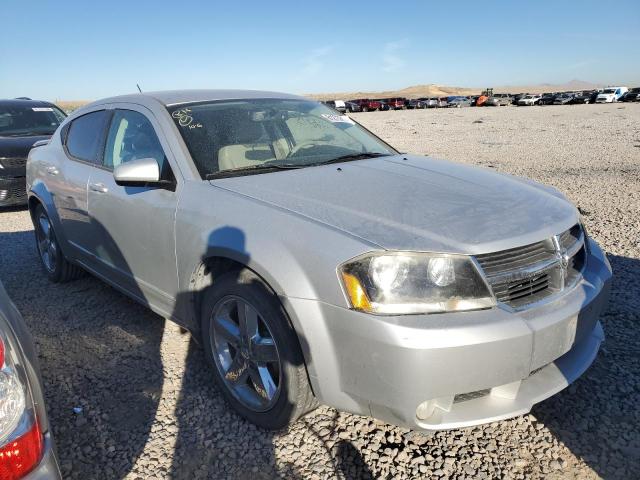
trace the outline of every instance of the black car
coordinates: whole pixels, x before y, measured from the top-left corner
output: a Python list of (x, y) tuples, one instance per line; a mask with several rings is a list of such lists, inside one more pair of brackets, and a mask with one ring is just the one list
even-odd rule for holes
[(350, 112), (351, 113), (356, 112), (360, 112), (361, 108), (359, 104), (349, 101), (345, 101), (345, 108), (346, 112)]
[(538, 105), (553, 105), (556, 98), (559, 94), (555, 93), (543, 93), (543, 94), (538, 103)]
[(27, 200), (25, 183), (26, 169), (26, 159), (31, 148), (37, 141), (49, 139), (66, 116), (62, 110), (53, 104), (48, 102), (25, 99), (15, 99), (13, 100), (0, 100), (0, 206), (4, 206), (25, 204)]
[(575, 94), (569, 102), (571, 104), (586, 104), (590, 103), (590, 100), (593, 93), (593, 91), (582, 91), (584, 92), (579, 92)]
[(518, 94), (514, 94), (512, 98), (512, 104), (517, 106), (518, 105), (518, 101), (528, 93), (516, 93)]
[(636, 88), (632, 88), (618, 101), (627, 102), (636, 102), (640, 101), (640, 87), (634, 87)]
[(594, 104), (595, 103), (598, 96), (601, 92), (603, 90), (594, 90), (591, 95), (589, 101), (590, 104)]

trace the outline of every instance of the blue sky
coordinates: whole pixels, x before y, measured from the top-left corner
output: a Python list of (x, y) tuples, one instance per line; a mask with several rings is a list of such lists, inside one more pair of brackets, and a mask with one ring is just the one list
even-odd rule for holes
[(640, 1), (537, 1), (533, 2), (499, 1), (472, 2), (454, 1), (313, 1), (249, 2), (113, 0), (109, 1), (0, 0), (0, 97), (26, 96), (52, 100), (92, 99), (135, 91), (138, 82), (144, 90), (183, 88), (243, 88), (270, 89), (298, 93), (392, 89), (427, 83), (461, 86), (524, 85), (565, 82), (576, 79), (597, 83), (640, 84)]

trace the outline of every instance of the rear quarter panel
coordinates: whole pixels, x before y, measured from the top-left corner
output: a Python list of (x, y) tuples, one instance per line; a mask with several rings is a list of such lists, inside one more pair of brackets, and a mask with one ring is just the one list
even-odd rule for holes
[(30, 200), (29, 207), (32, 214), (33, 201), (36, 200), (43, 205), (52, 222), (59, 244), (66, 256), (69, 252), (68, 243), (61, 227), (59, 215), (55, 207), (54, 196), (64, 187), (56, 177), (47, 174), (47, 168), (54, 167), (60, 170), (64, 167), (65, 155), (63, 154), (59, 128), (47, 144), (31, 149), (27, 159), (26, 172), (27, 192)]

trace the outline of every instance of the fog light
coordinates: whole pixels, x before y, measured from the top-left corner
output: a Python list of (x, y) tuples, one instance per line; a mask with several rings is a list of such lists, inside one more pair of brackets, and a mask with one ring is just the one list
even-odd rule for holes
[(430, 400), (425, 402), (424, 402), (419, 405), (416, 410), (416, 417), (421, 420), (425, 420), (430, 417), (433, 413), (435, 409), (435, 400)]
[(453, 404), (454, 396), (448, 396), (446, 397), (441, 397), (429, 400), (422, 403), (417, 407), (416, 412), (416, 417), (420, 420), (425, 420), (432, 416), (437, 408), (445, 412), (450, 412)]

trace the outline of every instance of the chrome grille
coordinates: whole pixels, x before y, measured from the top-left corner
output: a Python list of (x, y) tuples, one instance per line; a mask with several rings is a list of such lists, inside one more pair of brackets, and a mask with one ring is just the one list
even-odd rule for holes
[(499, 301), (504, 302), (517, 302), (522, 299), (533, 296), (539, 293), (542, 293), (548, 289), (551, 280), (549, 273), (543, 273), (543, 274), (530, 277), (524, 280), (508, 283), (498, 284), (493, 287), (494, 293)]
[(487, 254), (476, 255), (476, 259), (482, 268), (497, 300), (516, 308), (521, 308), (552, 295), (574, 284), (580, 277), (586, 258), (584, 232), (578, 223), (573, 227), (549, 239), (524, 246)]
[(26, 185), (24, 176), (19, 178), (9, 179), (4, 179), (0, 180), (0, 201), (12, 201), (24, 198), (26, 197)]
[(551, 262), (556, 260), (555, 251), (551, 242), (544, 241), (525, 246), (506, 250), (494, 253), (479, 255), (476, 258), (481, 264), (485, 273), (489, 276), (502, 275), (511, 272), (516, 272), (542, 262)]
[(14, 158), (0, 157), (0, 165), (1, 165), (5, 168), (17, 168), (21, 167), (26, 166), (26, 158)]

